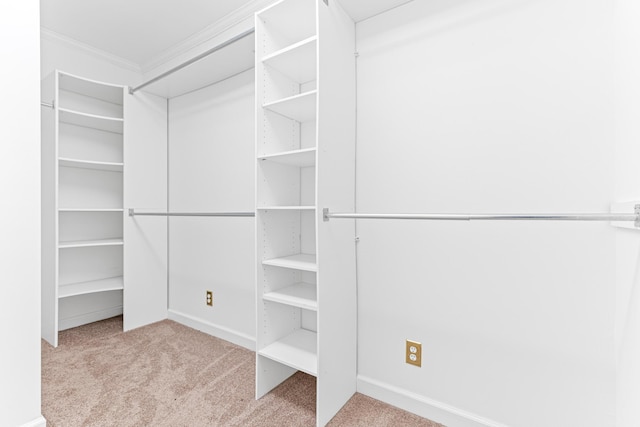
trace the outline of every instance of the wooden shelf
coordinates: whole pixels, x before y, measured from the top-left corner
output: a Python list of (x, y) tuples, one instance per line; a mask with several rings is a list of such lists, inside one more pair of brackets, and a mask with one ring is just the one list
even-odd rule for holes
[(314, 272), (317, 272), (316, 256), (309, 254), (299, 254), (295, 255), (265, 260), (261, 263), (264, 265), (287, 268), (291, 269)]
[(317, 79), (317, 36), (313, 36), (271, 54), (267, 55), (262, 59), (263, 63), (275, 69), (300, 84), (312, 81)]
[(105, 162), (83, 160), (67, 158), (59, 158), (59, 166), (64, 167), (70, 167), (88, 169), (107, 171), (118, 172), (122, 172), (124, 167), (123, 163)]
[(58, 246), (61, 249), (74, 248), (87, 247), (110, 246), (120, 246), (124, 244), (122, 237), (118, 239), (102, 239), (98, 240), (76, 241), (60, 242)]
[(317, 89), (300, 94), (264, 104), (263, 108), (279, 114), (302, 123), (305, 122), (315, 120), (316, 116), (316, 109)]
[(80, 295), (117, 290), (121, 290), (124, 288), (123, 281), (123, 277), (113, 277), (113, 278), (77, 283), (59, 286), (59, 291), (58, 298), (63, 298)]
[(61, 122), (83, 127), (91, 128), (119, 134), (123, 134), (123, 124), (124, 120), (121, 118), (108, 117), (80, 112), (63, 108), (58, 109)]
[(314, 311), (317, 311), (317, 285), (301, 282), (263, 295), (263, 299), (265, 300), (292, 306)]
[(269, 161), (291, 166), (304, 167), (308, 167), (315, 166), (316, 160), (316, 148), (309, 148), (307, 149), (295, 150), (272, 154), (260, 156), (257, 158), (262, 161)]
[(300, 329), (293, 333), (269, 345), (257, 353), (260, 355), (314, 376), (317, 376), (317, 334), (311, 331)]

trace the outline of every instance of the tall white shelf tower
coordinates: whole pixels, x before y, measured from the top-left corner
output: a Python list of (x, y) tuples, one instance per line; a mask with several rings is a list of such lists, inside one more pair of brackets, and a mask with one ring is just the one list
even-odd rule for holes
[(356, 391), (356, 301), (355, 278), (355, 234), (353, 221), (323, 222), (322, 207), (337, 211), (354, 211), (355, 129), (355, 24), (335, 0), (283, 0), (256, 14), (256, 136), (257, 348), (256, 393), (258, 399), (299, 370), (317, 378), (316, 424), (324, 426)]
[(43, 81), (42, 93), (45, 100), (53, 100), (53, 110), (43, 112), (42, 142), (42, 336), (52, 345), (57, 346), (59, 331), (122, 313), (123, 267), (123, 124), (123, 107), (124, 87), (90, 80), (57, 71)]

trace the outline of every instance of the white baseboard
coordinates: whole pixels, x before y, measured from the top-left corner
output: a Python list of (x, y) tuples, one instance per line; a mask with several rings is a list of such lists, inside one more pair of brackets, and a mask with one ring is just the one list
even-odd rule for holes
[(22, 425), (21, 427), (46, 427), (46, 420), (43, 416), (39, 416), (39, 417), (27, 423)]
[(441, 402), (411, 392), (383, 382), (362, 375), (358, 375), (357, 382), (357, 391), (360, 393), (397, 407), (420, 416), (445, 425), (448, 427), (509, 427), (504, 424), (496, 422)]
[(244, 347), (255, 352), (256, 345), (255, 338), (248, 335), (223, 326), (217, 325), (190, 315), (173, 310), (169, 310), (168, 318), (184, 325), (216, 337)]
[(59, 330), (61, 331), (97, 321), (106, 319), (123, 314), (123, 307), (121, 306), (114, 307), (105, 309), (80, 315), (59, 320)]

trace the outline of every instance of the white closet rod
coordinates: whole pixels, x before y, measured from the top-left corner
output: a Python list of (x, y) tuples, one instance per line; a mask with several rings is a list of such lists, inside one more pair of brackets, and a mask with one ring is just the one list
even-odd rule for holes
[(256, 213), (252, 212), (136, 212), (135, 209), (131, 208), (128, 210), (129, 216), (177, 216), (200, 217), (254, 217)]
[(195, 57), (190, 59), (183, 63), (133, 88), (129, 88), (129, 93), (133, 94), (143, 88), (176, 72), (212, 54), (248, 36), (254, 34), (255, 30), (256, 29), (252, 28), (214, 47)]
[(328, 208), (323, 208), (323, 218), (325, 222), (331, 219), (385, 219), (438, 220), (470, 221), (489, 220), (512, 220), (555, 221), (634, 221), (636, 227), (640, 227), (640, 204), (635, 205), (635, 213), (596, 213), (574, 214), (375, 214), (353, 213), (331, 213)]

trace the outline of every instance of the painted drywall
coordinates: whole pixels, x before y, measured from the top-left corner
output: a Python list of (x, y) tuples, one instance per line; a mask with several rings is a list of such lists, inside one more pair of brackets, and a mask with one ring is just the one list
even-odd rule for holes
[(1, 192), (3, 196), (0, 249), (2, 254), (3, 296), (0, 302), (0, 338), (3, 349), (0, 353), (0, 426), (45, 425), (40, 413), (40, 186), (40, 160), (39, 3), (34, 0), (17, 2), (4, 2), (0, 4), (0, 30), (2, 54), (9, 66), (1, 67), (0, 76), (7, 84), (3, 90), (2, 125), (0, 129), (0, 155), (5, 161), (0, 171)]
[[(169, 210), (173, 212), (254, 212), (254, 110), (255, 96), (254, 71), (250, 70), (219, 83), (169, 101)], [(171, 217), (169, 225), (169, 300), (170, 318), (249, 348), (254, 348), (255, 334), (255, 292), (254, 245), (255, 223), (254, 218), (195, 217)], [(212, 307), (206, 305), (206, 290), (213, 291), (214, 302)]]
[(122, 59), (47, 30), (41, 30), (41, 78), (46, 77), (56, 69), (86, 78), (115, 84), (128, 85), (134, 86), (142, 81), (142, 74), (136, 65), (129, 63)]
[[(638, 77), (640, 70), (640, 29), (637, 24), (640, 19), (640, 4), (633, 0), (619, 0), (615, 10), (615, 67), (616, 157), (615, 161), (616, 171), (615, 200), (623, 202), (630, 201), (640, 201), (640, 143), (640, 125), (637, 120), (640, 115), (640, 84)], [(617, 427), (632, 427), (640, 425), (640, 343), (640, 278), (638, 267), (640, 263), (640, 233), (634, 230), (620, 229), (616, 231), (616, 257), (617, 261), (616, 292), (616, 354), (618, 363), (617, 376)]]
[[(613, 197), (614, 173), (612, 56), (613, 52), (612, 3), (604, 0), (435, 0), (410, 3), (357, 24), (358, 68), (357, 211), (362, 212), (470, 212), (474, 213), (547, 212), (607, 212)], [(360, 220), (358, 224), (358, 353), (359, 389), (450, 425), (585, 426), (613, 425), (615, 406), (614, 320), (615, 314), (615, 231), (606, 223), (500, 222), (389, 222)], [(422, 369), (404, 364), (404, 339), (418, 340), (423, 346)]]

